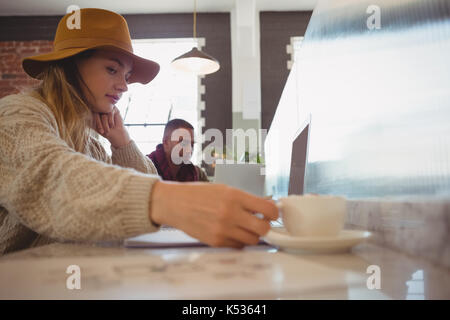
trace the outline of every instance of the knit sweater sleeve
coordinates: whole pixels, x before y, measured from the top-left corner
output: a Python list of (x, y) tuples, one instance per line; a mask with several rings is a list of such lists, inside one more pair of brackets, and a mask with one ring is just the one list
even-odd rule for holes
[(122, 167), (134, 169), (143, 173), (154, 174), (158, 174), (156, 169), (152, 161), (141, 152), (138, 148), (136, 144), (133, 140), (127, 145), (120, 148), (115, 148), (111, 146), (112, 157), (109, 156), (99, 141), (91, 136), (90, 151), (94, 158), (98, 159), (102, 161), (110, 164), (114, 164)]
[(145, 159), (140, 159), (138, 164), (129, 161), (138, 151), (133, 144), (115, 151), (112, 162), (130, 167), (126, 168), (100, 161), (72, 149), (59, 136), (55, 119), (46, 105), (33, 97), (18, 95), (0, 100), (0, 172), (3, 180), (0, 186), (0, 204), (24, 225), (35, 232), (57, 240), (90, 241), (117, 240), (157, 230), (148, 217), (150, 195), (152, 187), (160, 178), (156, 175), (145, 174), (153, 171), (149, 163), (144, 164)]

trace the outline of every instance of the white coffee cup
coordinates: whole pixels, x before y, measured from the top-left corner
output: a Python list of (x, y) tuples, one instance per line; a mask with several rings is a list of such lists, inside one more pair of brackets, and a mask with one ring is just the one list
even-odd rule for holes
[(338, 235), (343, 228), (346, 210), (346, 200), (342, 197), (332, 196), (306, 195), (302, 196), (296, 195), (291, 195), (280, 199), (277, 205), (281, 211), (281, 217), (284, 225), (290, 235), (302, 237), (334, 237)]

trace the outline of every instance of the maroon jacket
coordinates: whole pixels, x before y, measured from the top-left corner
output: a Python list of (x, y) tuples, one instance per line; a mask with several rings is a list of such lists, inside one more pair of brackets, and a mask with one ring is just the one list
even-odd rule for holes
[(157, 170), (159, 175), (165, 180), (184, 182), (193, 181), (208, 181), (205, 173), (199, 168), (191, 163), (187, 164), (182, 163), (176, 177), (173, 177), (169, 167), (169, 164), (164, 151), (163, 144), (158, 144), (156, 150), (151, 153), (152, 154), (147, 155), (153, 162)]

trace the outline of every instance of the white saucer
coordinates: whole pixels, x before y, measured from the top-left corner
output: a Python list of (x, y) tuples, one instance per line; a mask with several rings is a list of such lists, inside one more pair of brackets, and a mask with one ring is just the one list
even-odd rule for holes
[(334, 237), (294, 237), (288, 234), (285, 228), (279, 227), (271, 229), (263, 239), (270, 244), (276, 246), (285, 251), (292, 252), (305, 252), (305, 251), (317, 253), (340, 253), (349, 251), (355, 245), (367, 239), (371, 236), (371, 233), (367, 231), (353, 230), (342, 230), (338, 236)]

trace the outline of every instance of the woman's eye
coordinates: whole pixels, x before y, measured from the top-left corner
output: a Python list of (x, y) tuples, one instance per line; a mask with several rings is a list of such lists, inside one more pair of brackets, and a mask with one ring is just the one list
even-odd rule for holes
[(116, 72), (117, 71), (113, 68), (109, 67), (107, 67), (108, 72), (112, 74), (115, 74)]

